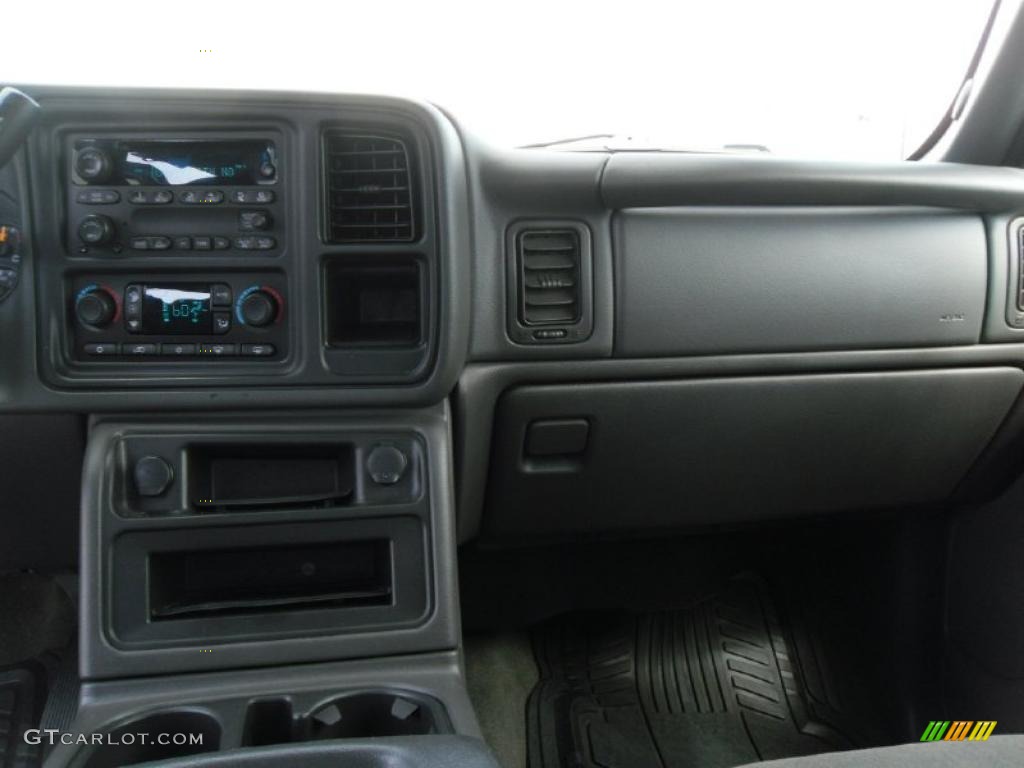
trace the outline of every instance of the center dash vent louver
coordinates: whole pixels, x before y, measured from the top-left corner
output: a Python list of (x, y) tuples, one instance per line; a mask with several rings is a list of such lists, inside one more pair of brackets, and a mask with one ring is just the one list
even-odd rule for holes
[(410, 154), (404, 141), (395, 137), (328, 131), (325, 136), (324, 147), (326, 177), (327, 241), (333, 243), (366, 242), (409, 242), (415, 238), (414, 201)]
[(591, 259), (589, 231), (583, 226), (544, 226), (539, 223), (523, 223), (514, 228), (510, 238), (512, 252), (510, 282), (515, 291), (510, 297), (510, 333), (516, 342), (570, 342), (582, 340), (589, 335), (592, 324), (592, 304)]

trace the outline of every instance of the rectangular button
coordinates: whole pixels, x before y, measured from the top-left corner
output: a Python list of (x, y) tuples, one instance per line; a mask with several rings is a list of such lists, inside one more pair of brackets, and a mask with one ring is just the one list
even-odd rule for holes
[(202, 356), (232, 356), (236, 354), (236, 345), (227, 343), (223, 344), (217, 343), (201, 343), (198, 347), (199, 354)]
[(212, 305), (215, 307), (230, 307), (232, 300), (232, 292), (230, 286), (226, 284), (216, 283), (211, 286), (211, 293)]
[(196, 345), (192, 343), (161, 344), (161, 355), (166, 356), (192, 356), (196, 354)]
[(123, 346), (123, 353), (129, 355), (153, 355), (157, 354), (157, 345), (153, 343), (130, 343)]
[(174, 239), (174, 248), (178, 250), (192, 250), (192, 241), (191, 237), (185, 236), (179, 236)]
[(228, 333), (231, 327), (231, 317), (229, 312), (214, 312), (213, 325), (214, 333), (219, 335)]
[(86, 353), (93, 356), (104, 356), (117, 355), (119, 351), (117, 343), (108, 343), (100, 342), (86, 344), (84, 348)]
[(275, 351), (275, 347), (271, 344), (243, 344), (241, 347), (241, 354), (245, 356), (251, 356), (264, 357), (274, 355)]
[(211, 238), (207, 236), (193, 237), (193, 245), (196, 250), (210, 250), (212, 246)]

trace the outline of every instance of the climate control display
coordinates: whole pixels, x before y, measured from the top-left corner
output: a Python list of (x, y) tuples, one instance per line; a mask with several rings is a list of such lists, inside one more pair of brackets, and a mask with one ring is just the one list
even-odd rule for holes
[(161, 285), (145, 285), (142, 290), (141, 305), (142, 333), (149, 334), (205, 334), (213, 331), (213, 319), (211, 290), (209, 285), (193, 284), (165, 284)]

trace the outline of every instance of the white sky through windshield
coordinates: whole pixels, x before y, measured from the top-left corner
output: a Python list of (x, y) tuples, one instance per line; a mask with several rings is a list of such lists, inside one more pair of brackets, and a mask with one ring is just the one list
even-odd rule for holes
[(519, 145), (593, 133), (613, 133), (667, 148), (762, 144), (775, 154), (814, 157), (896, 159), (912, 152), (935, 124), (954, 95), (991, 8), (988, 0), (816, 0), (677, 2), (417, 2), (211, 1), (167, 4), (106, 2), (87, 15), (80, 4), (47, 2), (8, 3), (2, 12), (7, 33), (0, 47), (0, 82), (238, 88), (385, 93), (429, 99), (446, 108), (471, 130), (497, 144)]

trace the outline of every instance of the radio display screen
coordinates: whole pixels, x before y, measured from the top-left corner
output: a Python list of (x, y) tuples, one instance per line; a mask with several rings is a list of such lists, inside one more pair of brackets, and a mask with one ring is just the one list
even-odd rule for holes
[(172, 283), (161, 285), (146, 285), (143, 292), (142, 305), (142, 332), (146, 334), (209, 334), (213, 328), (210, 287), (203, 284)]
[(270, 142), (241, 140), (228, 142), (198, 141), (166, 141), (118, 142), (115, 160), (121, 184), (142, 186), (182, 186), (195, 185), (226, 186), (249, 185), (273, 183), (276, 177), (276, 161), (274, 145)]

